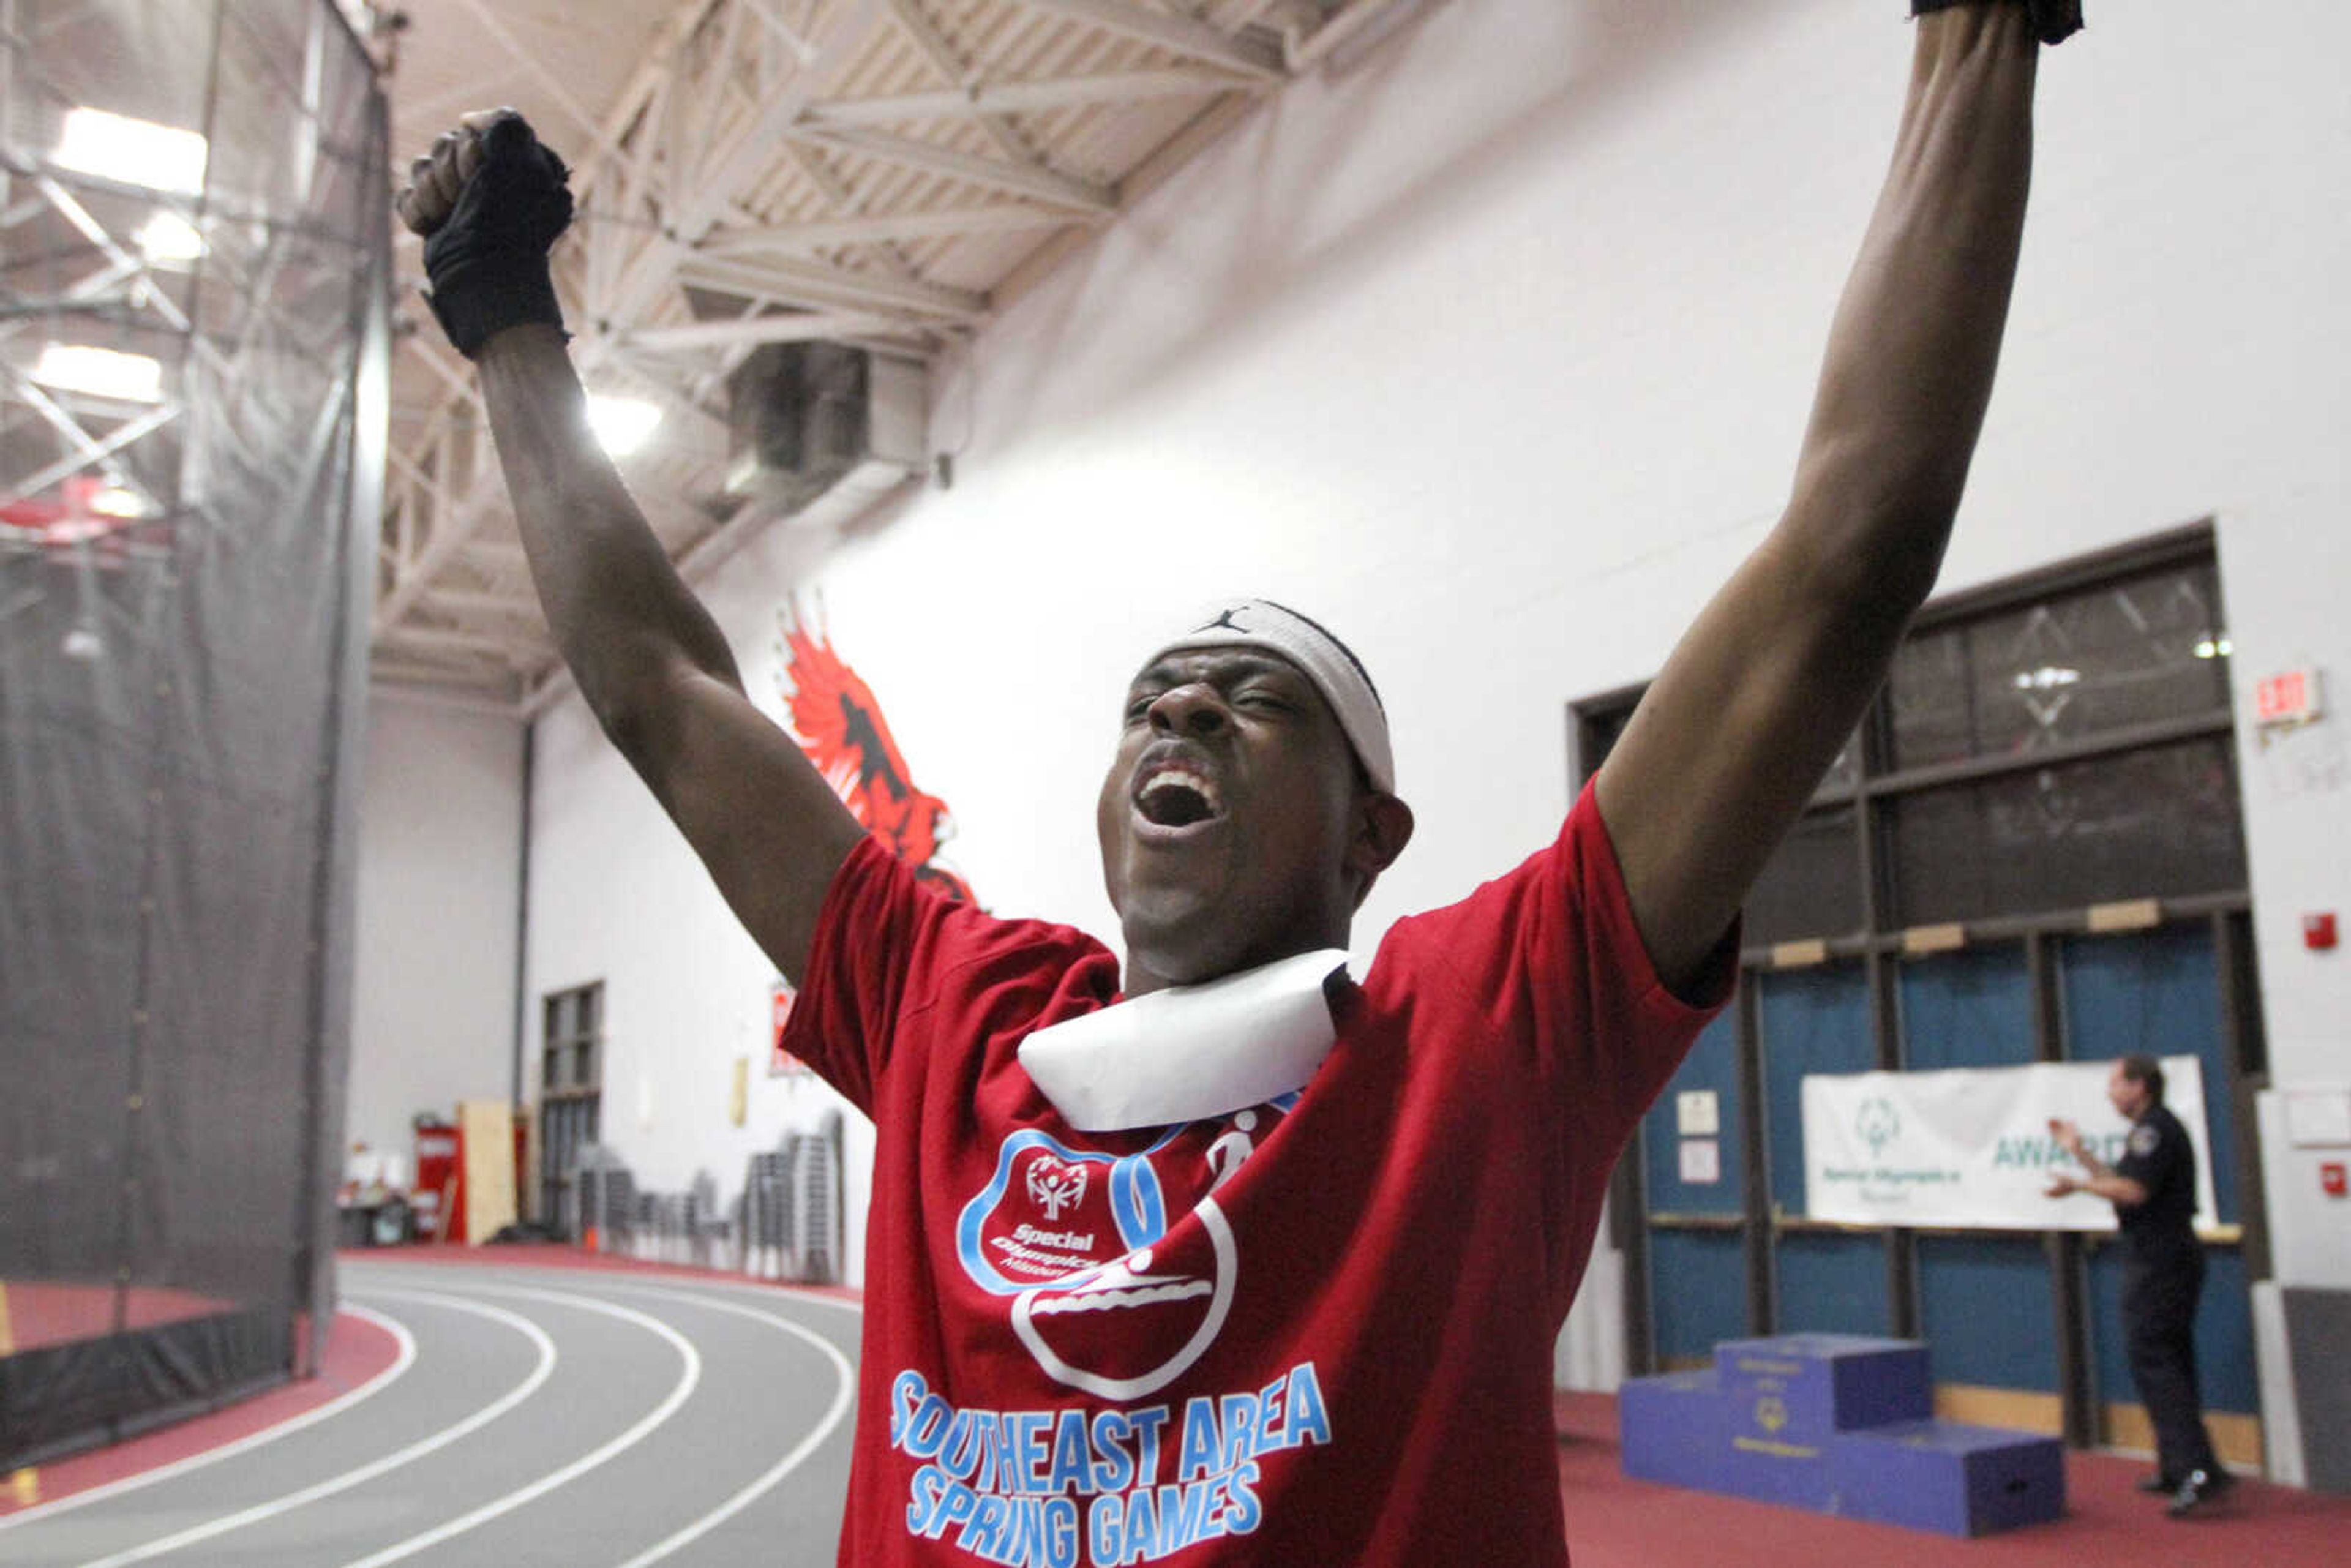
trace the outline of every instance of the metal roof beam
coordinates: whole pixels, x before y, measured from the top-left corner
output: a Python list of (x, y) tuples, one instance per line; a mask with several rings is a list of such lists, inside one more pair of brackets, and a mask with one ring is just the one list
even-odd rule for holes
[(1115, 73), (835, 101), (814, 107), (802, 122), (831, 126), (878, 125), (921, 119), (971, 118), (1104, 104), (1121, 104), (1155, 99), (1215, 95), (1234, 90), (1266, 91), (1273, 86), (1267, 78), (1199, 68), (1171, 68), (1164, 69)]
[(478, 27), (488, 35), (562, 112), (592, 139), (591, 146), (609, 152), (618, 141), (612, 129), (602, 123), (533, 52), (520, 43), (483, 0), (459, 0)]
[(476, 401), (475, 385), (469, 371), (459, 369), (450, 357), (428, 340), (427, 331), (421, 328), (404, 340), (406, 350), (429, 369), (459, 401)]
[(28, 406), (70, 444), (87, 464), (99, 465), (110, 480), (132, 491), (152, 510), (160, 512), (165, 509), (154, 495), (140, 483), (136, 474), (111, 462), (112, 452), (87, 431), (74, 416), (25, 373), (13, 366), (0, 365), (0, 370), (16, 399)]
[[(749, 10), (781, 39), (803, 66), (815, 57), (816, 47), (805, 37), (806, 22), (797, 30), (769, 5), (768, 0), (740, 0), (741, 4)], [(806, 7), (812, 16), (813, 5)]]
[(810, 260), (778, 257), (750, 261), (695, 254), (684, 259), (676, 272), (677, 282), (723, 290), (829, 305), (850, 305), (912, 312), (931, 318), (965, 322), (976, 322), (987, 314), (987, 298), (971, 291), (923, 282), (853, 271)]
[(547, 650), (531, 639), (503, 636), (454, 628), (428, 627), (404, 623), (386, 628), (378, 633), (379, 639), (410, 648), (471, 653), (487, 653), (515, 662), (535, 662), (547, 656)]
[(543, 620), (541, 609), (535, 598), (436, 586), (428, 587), (423, 596), (425, 602), (434, 609), (453, 614), (487, 613), (527, 618), (537, 623)]
[(31, 497), (56, 483), (89, 468), (102, 465), (111, 470), (110, 457), (179, 416), (183, 406), (175, 402), (163, 404), (120, 426), (91, 444), (58, 460), (27, 476), (10, 482), (9, 486), (18, 497)]
[(725, 150), (704, 167), (672, 172), (671, 183), (691, 192), (666, 234), (654, 242), (629, 270), (609, 316), (622, 329), (636, 322), (665, 287), (678, 282), (676, 265), (710, 229), (738, 193), (768, 165), (776, 142), (817, 99), (821, 78), (849, 63), (881, 20), (884, 0), (846, 0), (839, 8), (829, 13), (810, 40), (816, 54), (811, 65), (793, 74), (779, 92), (763, 104)]
[(465, 540), (457, 551), (477, 567), (495, 575), (523, 578), (528, 581), (528, 565), (527, 554), (519, 544), (496, 539), (475, 538)]
[(953, 151), (906, 137), (861, 127), (829, 125), (820, 120), (804, 120), (789, 128), (795, 137), (1082, 212), (1113, 214), (1118, 207), (1114, 193), (1107, 186), (1031, 165), (1020, 165)]
[(756, 252), (796, 253), (887, 240), (916, 240), (972, 235), (1057, 228), (1071, 223), (1105, 223), (1111, 215), (1010, 203), (956, 209), (814, 221), (768, 228), (735, 230), (714, 235), (703, 247), (705, 255), (731, 257)]
[[(435, 576), (460, 555), (470, 555), (507, 575), (527, 572), (527, 561), (518, 547), (475, 539), (474, 535), (496, 508), (502, 486), (494, 468), (476, 472), (461, 502), (436, 485), (434, 528), (420, 550), (402, 561), (388, 590), (380, 596), (371, 626), (379, 639), (408, 614)], [(575, 169), (575, 188), (584, 193), (591, 187), (656, 89), (677, 73), (681, 47), (721, 0), (683, 0), (664, 26), (647, 57), (601, 127), (592, 146)], [(457, 407), (481, 410), (480, 395), (471, 378), (444, 361), (420, 336), (410, 340), (416, 352), (443, 380), (450, 394), (427, 425), (439, 424), (445, 433), (447, 419)], [(434, 437), (429, 427), (421, 454)]]
[(1019, 0), (1019, 4), (1082, 20), (1112, 32), (1157, 45), (1193, 58), (1222, 66), (1249, 76), (1279, 80), (1287, 76), (1279, 47), (1249, 36), (1232, 36), (1196, 19), (1143, 8), (1125, 0)]
[(442, 512), (418, 556), (403, 564), (390, 591), (378, 604), (371, 622), (374, 635), (382, 636), (404, 618), (439, 571), (457, 554), (474, 545), (474, 534), (496, 506), (504, 485), (494, 467), (477, 475), (465, 497), (455, 507)]
[[(978, 85), (975, 72), (935, 26), (915, 0), (891, 0), (893, 15), (911, 41), (938, 73), (959, 89), (970, 90)], [(1046, 161), (999, 113), (978, 111), (975, 119), (1006, 157), (1018, 163), (1043, 166)]]
[(769, 343), (838, 340), (849, 336), (902, 331), (914, 325), (900, 318), (852, 313), (808, 312), (762, 315), (725, 321), (711, 321), (686, 326), (648, 329), (632, 334), (621, 344), (625, 350), (658, 353), (756, 346)]
[[(788, 141), (783, 144), (795, 165), (799, 168), (825, 196), (830, 208), (836, 217), (852, 218), (866, 214), (868, 199), (831, 170), (814, 145), (805, 141)], [(881, 243), (868, 247), (878, 261), (893, 276), (904, 279), (919, 278), (919, 271), (893, 243)]]

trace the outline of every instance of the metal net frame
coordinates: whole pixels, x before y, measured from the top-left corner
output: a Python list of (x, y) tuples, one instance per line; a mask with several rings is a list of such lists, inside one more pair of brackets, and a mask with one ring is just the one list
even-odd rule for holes
[(217, 1405), (315, 1366), (332, 1315), (334, 1212), (350, 1014), (356, 796), (388, 408), (390, 249), (386, 110), (372, 60), (329, 0), (0, 0), (0, 1472)]

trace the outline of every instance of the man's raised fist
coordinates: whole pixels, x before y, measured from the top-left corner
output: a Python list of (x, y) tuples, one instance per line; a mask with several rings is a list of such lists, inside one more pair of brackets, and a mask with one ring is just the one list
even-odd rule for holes
[(471, 359), (493, 335), (511, 326), (533, 322), (563, 327), (547, 261), (549, 249), (568, 225), (573, 212), (567, 169), (559, 157), (538, 142), (526, 120), (510, 109), (469, 113), (412, 165), (409, 183), (394, 203), (403, 224), (426, 239), (423, 255), (431, 305), (454, 346)]

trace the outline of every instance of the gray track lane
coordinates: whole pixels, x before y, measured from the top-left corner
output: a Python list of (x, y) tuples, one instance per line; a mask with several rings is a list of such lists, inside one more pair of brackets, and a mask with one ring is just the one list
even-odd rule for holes
[[(836, 1302), (728, 1282), (576, 1270), (407, 1266), (368, 1260), (345, 1267), (344, 1294), (406, 1324), (418, 1341), (416, 1366), (379, 1396), (307, 1431), (182, 1477), (0, 1531), (0, 1564), (82, 1564), (197, 1531), (241, 1510), (254, 1515), (229, 1530), (139, 1560), (187, 1568), (350, 1568), (359, 1563), (509, 1564), (617, 1568), (821, 1565), (833, 1560), (852, 1427), (842, 1373), (854, 1363), (858, 1314)], [(544, 1374), (534, 1326), (559, 1358)]]
[(0, 1522), (0, 1563), (27, 1565), (73, 1564), (98, 1559), (309, 1489), (435, 1437), (521, 1387), (536, 1372), (541, 1356), (527, 1335), (457, 1310), (420, 1306), (395, 1314), (417, 1341), (417, 1360), (399, 1381), (346, 1413), (285, 1438), (162, 1481), (78, 1507), (40, 1510)]
[[(708, 1523), (703, 1534), (661, 1561), (685, 1568), (723, 1568), (737, 1564), (770, 1564), (779, 1568), (816, 1568), (834, 1563), (851, 1456), (859, 1313), (844, 1303), (778, 1296), (772, 1291), (712, 1288), (697, 1292), (699, 1320), (765, 1341), (769, 1359), (778, 1342), (799, 1346), (801, 1358), (769, 1380), (746, 1382), (737, 1392), (760, 1412), (766, 1433), (747, 1425), (746, 1437), (726, 1437), (691, 1451), (705, 1456), (726, 1455), (726, 1464), (710, 1462), (705, 1488), (712, 1490), (726, 1477), (726, 1490), (695, 1513)], [(806, 1432), (789, 1447), (772, 1433), (796, 1420), (806, 1423)], [(613, 1296), (651, 1307), (647, 1298), (616, 1283)], [(758, 1495), (737, 1509), (728, 1505), (755, 1485)], [(733, 1477), (748, 1464), (757, 1472), (738, 1486)], [(758, 1364), (747, 1351), (744, 1364)], [(804, 1335), (824, 1342), (821, 1350)]]

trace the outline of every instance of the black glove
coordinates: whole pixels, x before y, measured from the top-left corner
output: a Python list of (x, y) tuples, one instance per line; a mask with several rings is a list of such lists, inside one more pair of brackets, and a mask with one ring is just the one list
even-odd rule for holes
[[(2029, 13), (2032, 27), (2041, 43), (2056, 45), (2084, 26), (2080, 0), (2022, 0)], [(1945, 9), (1956, 5), (1984, 2), (1980, 0), (1911, 0), (1911, 15), (1915, 16)]]
[(573, 201), (567, 185), (569, 172), (558, 155), (539, 143), (521, 116), (506, 114), (482, 130), (482, 163), (463, 186), (447, 219), (423, 244), (423, 264), (432, 288), (426, 298), (454, 347), (471, 360), (489, 338), (507, 327), (531, 322), (564, 327), (549, 269), (549, 249), (572, 219)]

